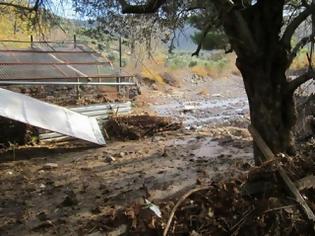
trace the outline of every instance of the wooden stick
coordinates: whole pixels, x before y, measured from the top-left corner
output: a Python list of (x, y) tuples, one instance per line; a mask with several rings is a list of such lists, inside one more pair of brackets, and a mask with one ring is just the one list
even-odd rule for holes
[[(284, 168), (278, 165), (278, 171), (283, 181), (284, 181), (288, 188), (302, 208), (304, 212), (310, 221), (314, 224), (315, 220), (315, 215), (307, 204), (306, 202), (297, 188), (291, 180), (284, 169)], [(275, 158), (275, 156), (271, 149), (269, 148), (255, 128), (251, 125), (248, 129), (257, 145), (265, 157), (267, 161)], [(314, 226), (314, 230), (315, 232), (315, 228)]]
[(184, 201), (184, 200), (192, 194), (196, 192), (209, 189), (209, 187), (200, 187), (193, 189), (184, 194), (178, 201), (174, 207), (171, 212), (166, 226), (163, 232), (163, 236), (167, 236), (172, 220), (177, 209)]

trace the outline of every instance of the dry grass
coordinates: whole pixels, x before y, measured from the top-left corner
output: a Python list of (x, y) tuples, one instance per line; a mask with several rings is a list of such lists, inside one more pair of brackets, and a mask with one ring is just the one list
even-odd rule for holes
[[(308, 67), (309, 63), (307, 57), (307, 51), (303, 50), (296, 56), (296, 57), (293, 61), (290, 67), (291, 70), (300, 70)], [(315, 56), (313, 56), (312, 59), (313, 62), (315, 62)]]
[(167, 73), (171, 75), (174, 79), (179, 80), (184, 76), (187, 76), (187, 74), (195, 74), (202, 77), (221, 78), (225, 78), (230, 75), (233, 74), (239, 75), (240, 74), (238, 70), (235, 65), (235, 54), (229, 54), (227, 55), (222, 52), (214, 53), (215, 54), (208, 53), (197, 58), (195, 57), (191, 57), (190, 53), (178, 53), (169, 55), (165, 52), (158, 52), (154, 54), (152, 59), (145, 60), (141, 63), (135, 63), (133, 58), (131, 58), (125, 69), (127, 71), (138, 74), (159, 84), (163, 84), (166, 82), (163, 77), (163, 74)]
[(143, 67), (143, 68), (140, 74), (142, 75), (140, 76), (147, 78), (161, 84), (165, 83), (164, 82), (164, 80), (160, 74), (162, 71), (155, 66), (156, 67), (152, 66), (148, 67)]
[(207, 77), (208, 76), (214, 78), (223, 78), (231, 74), (235, 74), (239, 75), (239, 72), (235, 65), (235, 55), (233, 54), (228, 54), (230, 55), (225, 55), (221, 58), (217, 60), (205, 60), (201, 63), (199, 63), (191, 68), (191, 72), (203, 77)]
[(195, 66), (191, 68), (191, 72), (198, 75), (199, 76), (205, 77), (210, 76), (211, 73), (210, 72), (205, 66)]

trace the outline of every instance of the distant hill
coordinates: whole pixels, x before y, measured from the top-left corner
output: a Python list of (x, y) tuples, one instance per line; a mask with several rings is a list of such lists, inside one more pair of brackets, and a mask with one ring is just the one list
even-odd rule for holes
[(196, 49), (197, 45), (192, 41), (191, 36), (192, 35), (196, 32), (199, 31), (187, 24), (182, 30), (176, 30), (176, 35), (177, 37), (175, 43), (176, 50), (193, 52)]

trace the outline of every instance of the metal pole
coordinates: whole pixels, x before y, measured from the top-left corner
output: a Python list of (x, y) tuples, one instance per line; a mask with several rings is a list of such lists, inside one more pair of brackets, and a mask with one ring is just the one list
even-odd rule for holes
[[(71, 61), (63, 62), (65, 61), (59, 62), (4, 62), (0, 61), (0, 65), (11, 66), (24, 65), (28, 66), (26, 65), (107, 65), (110, 63), (106, 62), (100, 62), (96, 61), (90, 62), (69, 62)], [(53, 56), (52, 53), (51, 55)], [(59, 61), (61, 61), (60, 59)]]
[[(64, 81), (62, 80), (67, 79), (76, 80), (77, 78), (84, 79), (99, 79), (100, 77), (101, 81), (99, 82), (102, 82), (102, 79), (116, 79), (117, 77), (117, 75), (109, 75), (103, 74), (105, 75), (100, 74), (99, 75), (95, 75), (77, 76), (65, 76), (61, 77), (57, 76), (53, 77), (19, 77), (21, 78), (15, 77), (11, 77), (7, 79), (10, 81), (26, 81), (31, 80), (29, 81), (44, 80), (59, 80)], [(122, 75), (118, 77), (125, 78), (131, 78), (134, 76), (130, 75)]]
[[(122, 64), (122, 40), (120, 36), (119, 38), (119, 74), (121, 74)], [(116, 80), (117, 83), (120, 83), (120, 77), (117, 77)], [(121, 92), (120, 91), (120, 87), (118, 84), (117, 89), (117, 93)]]
[[(116, 77), (116, 83), (119, 84), (119, 78), (120, 77)], [(117, 87), (117, 93), (121, 92), (120, 91), (119, 85)]]
[(76, 48), (77, 44), (76, 35), (74, 33), (74, 48)]
[(3, 53), (35, 53), (44, 54), (48, 53), (55, 54), (91, 54), (96, 53), (93, 51), (74, 51), (66, 50), (62, 51), (42, 50), (41, 51), (35, 50), (24, 50), (6, 49), (0, 49), (0, 52)]
[(119, 63), (120, 71), (121, 73), (122, 63), (122, 40), (120, 36), (119, 41)]
[(77, 99), (80, 99), (80, 87), (79, 82), (80, 84), (79, 78), (77, 78), (77, 85), (75, 86), (76, 88), (77, 95)]
[(33, 48), (33, 35), (30, 36), (31, 48)]

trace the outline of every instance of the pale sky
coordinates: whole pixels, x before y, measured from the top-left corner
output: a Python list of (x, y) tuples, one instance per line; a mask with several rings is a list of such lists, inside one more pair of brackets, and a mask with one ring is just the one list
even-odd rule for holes
[(74, 9), (72, 7), (72, 1), (70, 0), (52, 0), (52, 4), (49, 5), (49, 6), (53, 12), (59, 16), (71, 19), (78, 19), (82, 18), (79, 14), (75, 13)]

